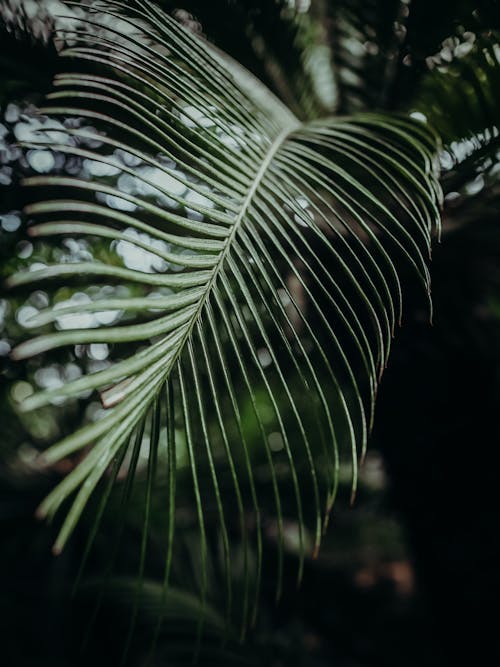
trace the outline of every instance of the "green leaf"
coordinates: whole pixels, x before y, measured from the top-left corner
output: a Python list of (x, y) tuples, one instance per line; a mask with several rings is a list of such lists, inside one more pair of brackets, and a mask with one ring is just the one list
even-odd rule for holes
[[(203, 607), (207, 590), (207, 505), (215, 503), (226, 571), (227, 603), (231, 607), (229, 517), (236, 513), (243, 543), (257, 542), (255, 601), (251, 602), (251, 567), (245, 554), (243, 619), (255, 618), (262, 564), (263, 514), (275, 520), (277, 551), (276, 594), (280, 595), (288, 519), (297, 527), (300, 579), (305, 557), (316, 553), (336, 495), (340, 461), (346, 455), (352, 464), (352, 495), (373, 419), (377, 385), (387, 361), (391, 338), (402, 315), (403, 277), (410, 268), (429, 294), (428, 259), (432, 234), (439, 226), (439, 201), (434, 136), (425, 126), (405, 117), (370, 114), (302, 123), (249, 74), (149, 2), (124, 2), (93, 3), (89, 16), (60, 37), (66, 40), (67, 73), (58, 75), (49, 105), (41, 111), (51, 119), (33, 145), (82, 162), (81, 173), (74, 175), (49, 174), (26, 179), (25, 186), (33, 200), (26, 209), (31, 239), (59, 249), (65, 236), (111, 244), (108, 256), (84, 261), (57, 260), (57, 252), (46, 266), (14, 273), (7, 281), (10, 288), (41, 287), (49, 291), (76, 281), (79, 290), (112, 282), (140, 291), (77, 303), (55, 300), (25, 323), (30, 337), (12, 350), (18, 361), (56, 349), (100, 342), (115, 346), (116, 360), (108, 367), (27, 397), (21, 409), (28, 410), (80, 397), (84, 391), (99, 391), (104, 413), (44, 451), (43, 458), (48, 465), (84, 450), (85, 456), (43, 502), (39, 514), (52, 516), (68, 498), (72, 500), (54, 549), (62, 550), (91, 494), (117, 458), (121, 459), (143, 423), (152, 423), (147, 505), (154, 493), (156, 459), (164, 451), (168, 461), (169, 494), (166, 582), (169, 578), (174, 542), (176, 460), (181, 450), (186, 453), (200, 535), (200, 590)], [(61, 331), (61, 318), (110, 310), (128, 319), (113, 325), (71, 326)], [(257, 493), (255, 464), (264, 459), (272, 489), (271, 507)], [(261, 441), (257, 452), (250, 446), (244, 413), (249, 405)], [(115, 252), (117, 248), (145, 252), (154, 265), (141, 267)], [(220, 478), (227, 469), (236, 503)], [(283, 500), (289, 479), (293, 495), (293, 506)], [(211, 485), (200, 485), (201, 471), (207, 470)], [(144, 537), (141, 555), (142, 574), (146, 544)]]

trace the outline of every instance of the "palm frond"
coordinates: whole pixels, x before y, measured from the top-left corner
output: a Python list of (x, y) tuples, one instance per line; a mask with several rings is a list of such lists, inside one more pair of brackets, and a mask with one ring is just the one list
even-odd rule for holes
[(496, 202), (498, 198), (498, 160), (500, 153), (500, 142), (498, 122), (500, 111), (500, 48), (498, 35), (495, 31), (482, 29), (478, 33), (462, 31), (444, 41), (438, 53), (428, 59), (429, 71), (423, 80), (414, 108), (425, 112), (426, 116), (442, 137), (444, 148), (441, 161), (444, 171), (442, 183), (448, 205), (445, 214), (448, 229), (452, 230), (476, 219), (484, 222), (488, 219), (496, 223)]
[[(416, 104), (425, 109), (428, 116), (446, 144), (476, 137), (480, 140), (482, 134), (487, 133), (493, 135), (497, 133), (498, 115), (500, 108), (500, 50), (497, 36), (490, 32), (486, 35), (465, 32), (445, 40), (439, 52), (428, 58), (429, 73), (423, 82)], [(483, 141), (489, 141), (487, 135)]]
[[(353, 494), (373, 417), (377, 384), (387, 361), (391, 338), (402, 315), (402, 275), (409, 266), (429, 294), (428, 258), (432, 233), (439, 225), (439, 199), (434, 136), (425, 126), (405, 117), (368, 114), (302, 123), (256, 80), (149, 2), (93, 2), (91, 13), (57, 35), (66, 42), (67, 73), (58, 75), (41, 113), (39, 133), (22, 142), (26, 150), (47, 151), (71, 162), (73, 171), (26, 177), (24, 185), (34, 193), (26, 209), (27, 231), (45, 264), (32, 258), (6, 281), (11, 290), (46, 289), (50, 304), (24, 323), (28, 335), (11, 353), (18, 361), (98, 344), (110, 347), (112, 363), (55, 387), (33, 392), (18, 407), (25, 412), (99, 393), (103, 410), (42, 453), (46, 466), (85, 453), (39, 508), (39, 515), (51, 518), (68, 499), (72, 499), (54, 548), (62, 550), (94, 490), (115, 462), (145, 439), (149, 457), (147, 493), (153, 495), (157, 467), (166, 462), (170, 487), (168, 564), (174, 539), (176, 465), (189, 469), (200, 534), (201, 598), (206, 597), (208, 548), (205, 507), (215, 502), (227, 569), (230, 563), (229, 517), (236, 515), (243, 540), (249, 539), (248, 514), (254, 516), (256, 545), (262, 542), (264, 508), (256, 490), (256, 461), (264, 460), (273, 490), (274, 506), (264, 511), (276, 518), (278, 550), (277, 592), (279, 596), (286, 538), (285, 515), (297, 520), (300, 579), (310, 525), (315, 553), (337, 491), (340, 460), (351, 460)], [(261, 447), (255, 452), (246, 441), (248, 420), (260, 431)], [(283, 469), (291, 480), (295, 507), (283, 506)], [(230, 470), (233, 492), (221, 491), (221, 470)], [(66, 239), (78, 239), (76, 253), (66, 253)], [(203, 470), (208, 470), (212, 488), (199, 484)], [(258, 546), (257, 581), (262, 567), (262, 549)], [(246, 563), (244, 580), (253, 578)]]

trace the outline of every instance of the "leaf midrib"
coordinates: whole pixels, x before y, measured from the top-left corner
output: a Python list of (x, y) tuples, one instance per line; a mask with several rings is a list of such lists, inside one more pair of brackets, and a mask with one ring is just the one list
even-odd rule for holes
[(226, 237), (226, 243), (224, 248), (221, 252), (219, 259), (213, 268), (204, 294), (200, 299), (199, 303), (192, 317), (191, 322), (186, 331), (178, 346), (178, 351), (174, 356), (169, 367), (167, 374), (170, 372), (182, 352), (187, 341), (191, 335), (192, 331), (212, 291), (213, 287), (222, 268), (227, 256), (231, 249), (233, 241), (246, 215), (254, 197), (265, 176), (265, 175), (275, 156), (286, 139), (295, 131), (301, 127), (301, 123), (294, 118), (294, 122), (290, 122), (288, 126), (280, 132), (271, 145), (249, 188), (241, 207), (240, 211), (237, 215), (232, 226), (230, 234)]

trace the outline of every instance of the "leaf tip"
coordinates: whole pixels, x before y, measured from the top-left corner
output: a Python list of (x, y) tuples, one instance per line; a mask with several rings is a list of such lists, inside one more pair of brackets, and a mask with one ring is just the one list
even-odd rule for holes
[[(35, 226), (28, 227), (26, 231), (28, 236), (34, 238), (39, 236), (39, 226), (37, 225), (33, 225)], [(26, 208), (25, 211), (28, 215), (29, 214)]]
[(39, 468), (44, 469), (48, 467), (49, 466), (49, 462), (46, 456), (45, 457), (45, 452), (39, 454), (36, 458), (36, 462)]
[(40, 506), (36, 508), (34, 515), (36, 519), (41, 521), (42, 520), (46, 519), (47, 515), (47, 513), (43, 507), (41, 506)]
[(28, 356), (25, 351), (25, 346), (22, 342), (21, 344), (13, 348), (9, 354), (10, 359), (14, 361), (19, 361), (24, 359)]
[(56, 543), (57, 544), (54, 544), (51, 551), (52, 551), (53, 556), (58, 556), (60, 555), (62, 551), (62, 547)]

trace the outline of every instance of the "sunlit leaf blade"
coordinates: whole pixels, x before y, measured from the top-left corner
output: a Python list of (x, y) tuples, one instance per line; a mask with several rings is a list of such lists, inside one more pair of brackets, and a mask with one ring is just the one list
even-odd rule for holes
[[(98, 256), (75, 261), (53, 259), (45, 266), (32, 266), (11, 275), (7, 282), (14, 290), (45, 284), (49, 292), (60, 286), (133, 285), (134, 292), (79, 303), (54, 300), (26, 322), (27, 337), (11, 353), (17, 361), (63, 348), (99, 343), (115, 346), (113, 364), (27, 397), (20, 408), (29, 411), (98, 391), (103, 407), (99, 419), (89, 421), (42, 453), (48, 466), (83, 451), (83, 458), (43, 502), (38, 513), (48, 517), (72, 499), (54, 549), (61, 551), (92, 493), (117, 458), (122, 461), (135, 431), (150, 423), (146, 507), (152, 499), (158, 452), (167, 452), (169, 493), (166, 583), (169, 579), (174, 541), (177, 460), (183, 456), (190, 474), (200, 537), (200, 593), (203, 607), (206, 598), (208, 547), (205, 507), (215, 505), (226, 572), (227, 604), (231, 607), (231, 546), (227, 517), (236, 514), (243, 544), (256, 540), (258, 558), (251, 574), (245, 545), (243, 624), (255, 618), (257, 597), (252, 597), (252, 580), (258, 593), (262, 566), (263, 514), (272, 519), (277, 547), (276, 595), (281, 593), (284, 551), (291, 538), (284, 519), (294, 520), (300, 579), (306, 555), (317, 553), (337, 490), (340, 461), (351, 461), (353, 496), (373, 417), (378, 380), (387, 362), (391, 338), (402, 315), (403, 280), (410, 270), (429, 294), (428, 260), (432, 234), (439, 225), (439, 190), (436, 179), (435, 139), (424, 125), (403, 117), (368, 114), (301, 124), (272, 94), (234, 75), (235, 68), (209, 46), (150, 3), (138, 1), (93, 3), (89, 16), (58, 36), (66, 42), (67, 73), (58, 76), (48, 104), (42, 111), (50, 121), (27, 146), (74, 158), (80, 166), (78, 174), (53, 173), (30, 178), (24, 183), (33, 201), (26, 208), (31, 239), (58, 249), (66, 237), (110, 243), (112, 261)], [(256, 460), (264, 461), (272, 491), (272, 506), (264, 506), (255, 479)], [(248, 419), (260, 435), (258, 452), (248, 445)], [(221, 470), (229, 470), (231, 491), (221, 485)], [(91, 319), (100, 312), (113, 314), (109, 324)], [(283, 502), (285, 486), (292, 490), (293, 504)], [(199, 483), (203, 470), (208, 471), (209, 485)], [(144, 537), (141, 550), (141, 574), (147, 545)], [(82, 315), (91, 318), (90, 326), (77, 323)]]

